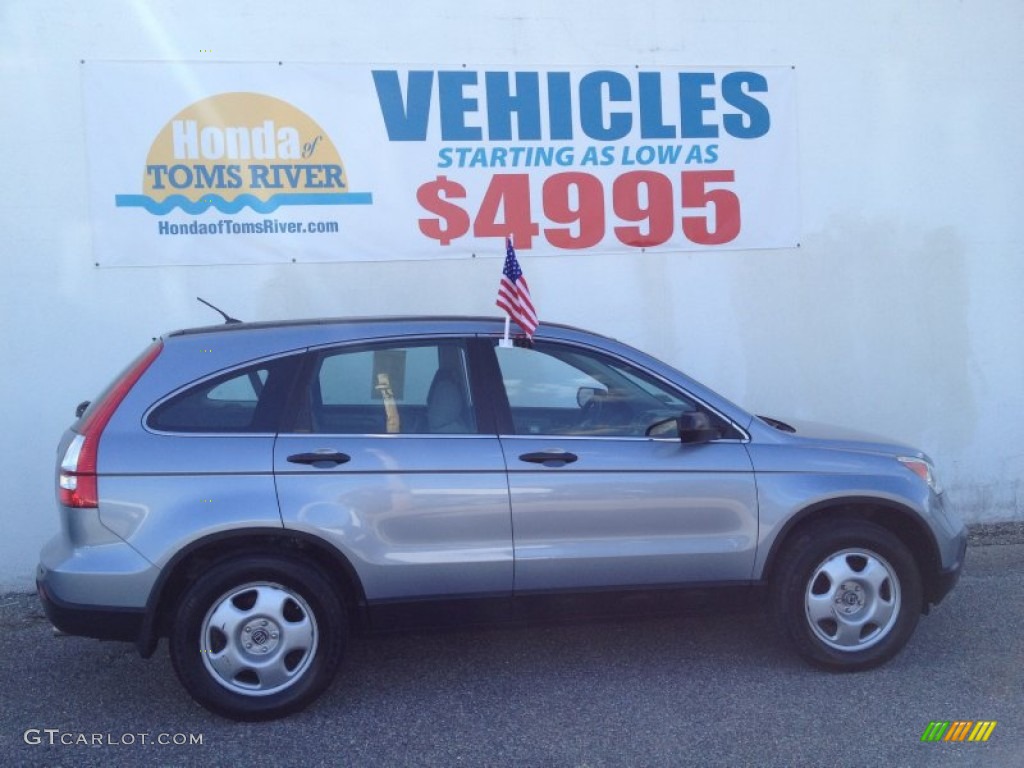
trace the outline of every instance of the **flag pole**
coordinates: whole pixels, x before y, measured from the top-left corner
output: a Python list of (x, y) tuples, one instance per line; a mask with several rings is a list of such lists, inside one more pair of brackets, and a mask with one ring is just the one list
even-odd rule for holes
[(510, 339), (510, 317), (506, 315), (504, 326), (504, 337), (500, 340), (499, 345), (501, 347), (512, 347), (513, 345)]
[[(499, 342), (499, 347), (506, 348), (512, 347), (513, 343), (510, 339), (510, 317), (506, 311), (504, 326), (504, 337)], [(508, 236), (508, 242), (514, 246), (513, 237), (512, 232)]]

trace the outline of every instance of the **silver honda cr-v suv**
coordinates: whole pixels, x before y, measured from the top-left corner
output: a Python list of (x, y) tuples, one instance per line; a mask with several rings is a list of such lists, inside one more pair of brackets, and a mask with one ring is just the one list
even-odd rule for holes
[(134, 641), (144, 657), (166, 636), (176, 672), (191, 695), (214, 712), (240, 719), (272, 718), (304, 707), (324, 690), (340, 665), (348, 629), (405, 625), (418, 619), (507, 620), (599, 591), (605, 607), (618, 596), (720, 587), (765, 588), (783, 631), (803, 658), (829, 669), (864, 669), (887, 661), (907, 642), (920, 615), (952, 589), (964, 561), (966, 529), (946, 510), (928, 457), (911, 447), (753, 416), (664, 363), (611, 339), (561, 325), (542, 325), (533, 339), (506, 343), (499, 320), (466, 318), (383, 318), (223, 325), (171, 333), (154, 342), (81, 415), (59, 444), (57, 478), (61, 531), (41, 552), (37, 588), (52, 623), (67, 633)]

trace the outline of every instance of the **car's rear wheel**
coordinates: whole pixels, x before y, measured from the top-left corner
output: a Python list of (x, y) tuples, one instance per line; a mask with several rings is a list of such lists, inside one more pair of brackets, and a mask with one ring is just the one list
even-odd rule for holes
[(335, 590), (317, 570), (304, 563), (285, 558), (261, 555), (235, 559), (217, 566), (195, 581), (185, 592), (178, 607), (170, 639), (170, 653), (176, 673), (186, 689), (200, 704), (219, 714), (238, 720), (259, 720), (282, 716), (303, 708), (321, 694), (335, 676), (343, 651), (347, 624), (342, 603)]
[(920, 573), (914, 557), (898, 538), (882, 527), (863, 521), (824, 522), (800, 532), (785, 550), (772, 586), (776, 614), (781, 629), (802, 657), (817, 665), (836, 670), (860, 670), (878, 666), (891, 658), (903, 648), (913, 631), (921, 612), (923, 599)]

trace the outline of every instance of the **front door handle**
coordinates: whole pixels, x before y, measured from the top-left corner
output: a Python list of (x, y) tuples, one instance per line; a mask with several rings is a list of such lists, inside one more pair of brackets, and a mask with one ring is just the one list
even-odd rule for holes
[(558, 449), (525, 453), (519, 456), (519, 459), (526, 462), (543, 464), (544, 466), (557, 467), (572, 463), (578, 460), (578, 456), (572, 453)]
[(294, 454), (287, 457), (287, 461), (292, 463), (305, 464), (320, 468), (330, 468), (350, 461), (351, 457), (343, 453), (330, 450), (324, 450), (320, 451)]

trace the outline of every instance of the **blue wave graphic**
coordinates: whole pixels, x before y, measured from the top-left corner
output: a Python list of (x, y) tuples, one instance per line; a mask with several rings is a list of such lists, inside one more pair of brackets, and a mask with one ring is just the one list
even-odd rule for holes
[(165, 215), (179, 207), (183, 212), (194, 215), (202, 213), (212, 208), (227, 214), (235, 214), (247, 207), (258, 213), (270, 213), (282, 206), (293, 205), (370, 205), (373, 201), (372, 193), (327, 193), (323, 194), (276, 194), (264, 201), (250, 194), (242, 194), (230, 202), (217, 194), (208, 194), (198, 201), (194, 201), (182, 195), (171, 195), (160, 203), (146, 195), (115, 195), (115, 203), (117, 207), (141, 207), (150, 213), (156, 215)]

